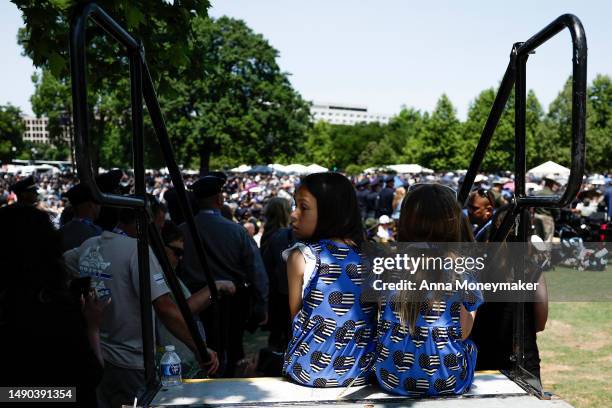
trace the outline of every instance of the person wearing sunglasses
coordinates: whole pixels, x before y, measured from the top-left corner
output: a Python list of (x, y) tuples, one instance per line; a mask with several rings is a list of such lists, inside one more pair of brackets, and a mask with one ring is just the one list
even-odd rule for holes
[(467, 210), (470, 222), (475, 226), (474, 231), (474, 235), (477, 241), (481, 241), (483, 238), (478, 236), (484, 234), (490, 226), (490, 223), (495, 211), (495, 198), (492, 192), (488, 189), (481, 187), (471, 192), (468, 198)]

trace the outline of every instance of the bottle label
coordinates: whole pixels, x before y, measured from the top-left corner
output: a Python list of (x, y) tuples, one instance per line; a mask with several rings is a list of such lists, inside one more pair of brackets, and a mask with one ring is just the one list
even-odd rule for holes
[(180, 363), (176, 363), (172, 364), (161, 364), (161, 371), (162, 376), (166, 377), (167, 376), (174, 376), (181, 375), (181, 367)]

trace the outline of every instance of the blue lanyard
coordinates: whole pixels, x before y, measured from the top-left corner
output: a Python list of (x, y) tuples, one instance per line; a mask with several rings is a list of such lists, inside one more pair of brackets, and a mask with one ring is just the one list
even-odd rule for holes
[(93, 228), (97, 233), (101, 233), (102, 232), (102, 228), (93, 223), (93, 222), (91, 219), (87, 218), (81, 218), (75, 217), (74, 220), (82, 223)]
[(204, 210), (200, 210), (200, 213), (215, 215), (220, 215), (220, 210), (212, 209), (206, 209)]
[(117, 227), (114, 227), (112, 231), (114, 233), (126, 236), (128, 236), (126, 232), (121, 229)]

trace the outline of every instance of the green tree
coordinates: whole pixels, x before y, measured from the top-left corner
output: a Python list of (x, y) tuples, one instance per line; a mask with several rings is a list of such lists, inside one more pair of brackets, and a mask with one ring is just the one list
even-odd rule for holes
[(0, 163), (9, 163), (23, 147), (23, 143), (22, 139), (25, 128), (20, 109), (9, 104), (8, 105), (0, 106)]
[(610, 77), (606, 75), (597, 75), (588, 89), (589, 112), (587, 123), (587, 171), (593, 171), (608, 172), (612, 170), (612, 81)]
[(461, 122), (457, 119), (455, 109), (447, 96), (444, 93), (439, 99), (435, 108), (425, 126), (421, 134), (418, 148), (420, 149), (419, 158), (420, 156), (419, 164), (432, 168), (438, 171), (455, 168), (461, 165), (461, 158), (459, 154), (459, 146), (461, 134)]
[(385, 126), (378, 123), (359, 123), (353, 126), (343, 125), (332, 125), (332, 143), (334, 154), (336, 158), (335, 168), (345, 169), (351, 164), (355, 165), (359, 163), (362, 152), (367, 151), (367, 147), (370, 142), (379, 142), (384, 136), (384, 132)]
[[(91, 151), (95, 170), (99, 164), (104, 166), (125, 165), (131, 161), (129, 107), (129, 74), (127, 60), (121, 47), (97, 26), (88, 26), (87, 71), (89, 90)], [(193, 20), (205, 17), (209, 3), (205, 0), (187, 0), (170, 4), (163, 0), (101, 0), (97, 3), (135, 37), (143, 42), (150, 68), (160, 94), (171, 91), (168, 79), (176, 76), (180, 68), (189, 65)], [(68, 45), (69, 18), (86, 0), (12, 0), (23, 14), (25, 27), (18, 32), (18, 40), (24, 51), (42, 71), (37, 88), (41, 98), (33, 97), (33, 102), (52, 119), (52, 127), (56, 125), (56, 116), (70, 111), (70, 100), (59, 103), (63, 97), (52, 100), (45, 95), (50, 85), (66, 86), (69, 82)]]
[(306, 163), (315, 163), (331, 169), (336, 164), (336, 158), (334, 152), (331, 135), (332, 131), (332, 125), (322, 121), (318, 121), (307, 133), (306, 140), (301, 150), (295, 158), (295, 162)]
[(278, 53), (262, 36), (253, 32), (243, 21), (222, 17), (216, 20), (200, 18), (194, 22), (194, 39), (191, 43), (191, 64), (180, 71), (177, 77), (170, 79), (173, 92), (166, 94), (162, 101), (162, 107), (166, 109), (170, 132), (179, 155), (184, 161), (194, 163), (193, 158), (199, 159), (200, 170), (206, 172), (211, 154), (219, 155), (221, 164), (234, 165), (242, 162), (251, 163), (271, 162), (280, 157), (291, 157), (298, 152), (309, 125), (309, 106), (291, 86), (287, 74), (281, 71), (276, 61)]

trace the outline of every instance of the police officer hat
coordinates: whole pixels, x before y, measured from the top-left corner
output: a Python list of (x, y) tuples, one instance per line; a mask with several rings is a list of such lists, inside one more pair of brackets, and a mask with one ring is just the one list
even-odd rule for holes
[(76, 206), (86, 202), (91, 202), (98, 203), (98, 201), (94, 198), (89, 185), (85, 183), (81, 183), (74, 186), (66, 192), (63, 196), (67, 198), (70, 202), (72, 206)]
[(221, 192), (222, 188), (226, 181), (223, 178), (212, 175), (208, 175), (201, 178), (191, 185), (191, 189), (194, 193), (197, 198), (207, 198), (215, 195)]
[(16, 194), (27, 192), (36, 192), (37, 190), (36, 183), (33, 176), (29, 176), (15, 183), (9, 187), (9, 190)]
[(357, 187), (359, 188), (367, 186), (370, 182), (369, 179), (365, 178), (357, 183), (356, 186)]
[(116, 192), (119, 188), (120, 182), (123, 176), (123, 171), (119, 169), (114, 169), (116, 170), (111, 170), (96, 177), (96, 182), (101, 192), (108, 194)]

